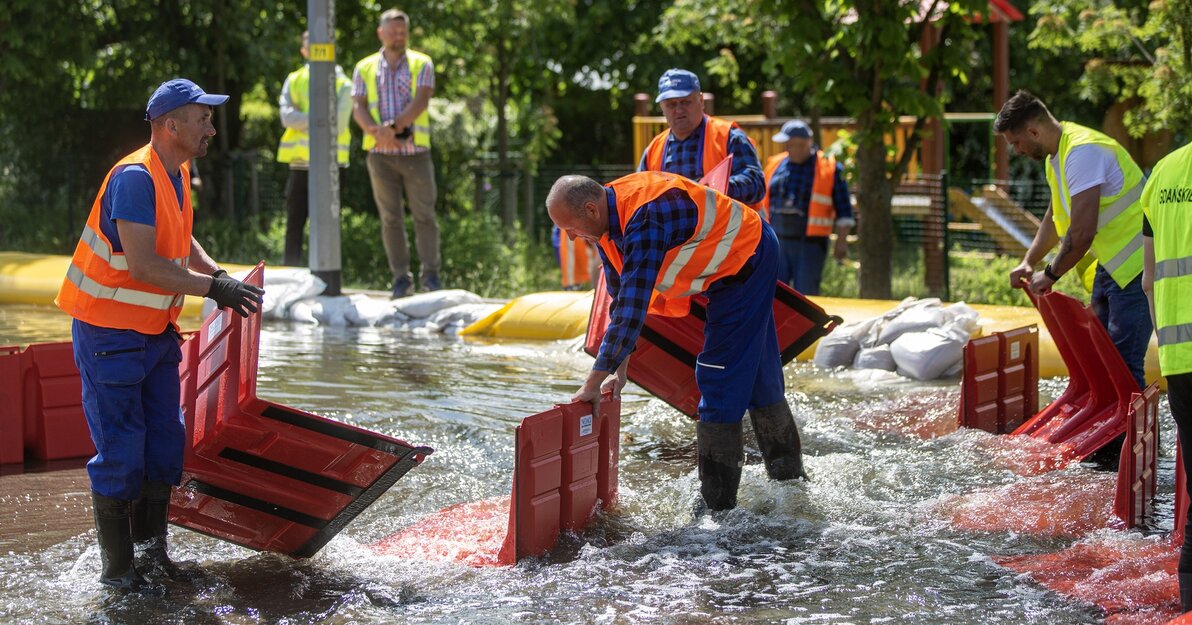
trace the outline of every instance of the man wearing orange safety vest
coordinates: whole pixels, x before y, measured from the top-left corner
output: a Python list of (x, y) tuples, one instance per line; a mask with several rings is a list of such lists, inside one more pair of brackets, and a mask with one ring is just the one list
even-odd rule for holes
[(780, 481), (804, 477), (798, 430), (784, 395), (784, 382), (773, 314), (774, 285), (776, 281), (778, 244), (771, 228), (754, 209), (679, 175), (639, 171), (604, 185), (582, 176), (565, 176), (554, 183), (546, 201), (550, 217), (569, 239), (579, 238), (598, 244), (608, 290), (613, 300), (610, 322), (591, 372), (572, 400), (593, 402), (597, 410), (602, 390), (618, 395), (625, 383), (629, 357), (643, 326), (647, 312), (669, 316), (687, 315), (690, 297), (703, 292), (707, 298), (704, 346), (695, 364), (696, 382), (702, 396), (698, 407), (697, 442), (701, 495), (709, 510), (734, 508), (743, 463), (742, 418), (748, 409), (769, 476)]
[(848, 187), (843, 176), (843, 167), (830, 155), (825, 154), (815, 146), (810, 128), (799, 119), (785, 122), (780, 132), (773, 136), (773, 142), (786, 145), (786, 152), (770, 157), (765, 166), (766, 194), (763, 204), (780, 243), (781, 255), (778, 279), (806, 295), (818, 295), (830, 237), (834, 229), (837, 237), (833, 255), (840, 262), (847, 256), (847, 235), (855, 224)]
[[(161, 595), (165, 589), (153, 580), (188, 578), (190, 573), (171, 562), (166, 551), (166, 524), (171, 488), (180, 482), (185, 442), (185, 428), (180, 409), (180, 339), (177, 323), (185, 295), (206, 296), (244, 316), (258, 309), (264, 291), (231, 278), (214, 262), (192, 236), (192, 211), (188, 160), (206, 155), (210, 137), (215, 135), (211, 107), (224, 103), (229, 96), (208, 94), (188, 79), (174, 79), (161, 84), (148, 101), (146, 116), (151, 125), (150, 143), (120, 160), (103, 180), (55, 303), (74, 319), (72, 331), (75, 362), (80, 372), (84, 412), (97, 453), (87, 464), (102, 562), (101, 583), (119, 591)], [(134, 542), (142, 555), (134, 565)]]
[[(1142, 210), (1139, 201), (1147, 178), (1119, 142), (1095, 130), (1069, 122), (1058, 122), (1038, 98), (1021, 90), (1004, 104), (993, 125), (1015, 151), (1045, 164), (1045, 173), (1051, 192), (1051, 203), (1022, 262), (1009, 275), (1012, 288), (1029, 288), (1033, 293), (1044, 294), (1064, 275), (1077, 268), (1088, 251), (1097, 259), (1090, 303), (1140, 388), (1145, 388), (1144, 359), (1153, 329), (1142, 284), (1143, 258)], [(1058, 238), (1059, 251), (1039, 272), (1035, 267), (1055, 244)]]
[(692, 180), (698, 180), (729, 155), (733, 156), (732, 170), (729, 180), (726, 194), (736, 200), (750, 204), (758, 202), (764, 197), (765, 190), (761, 167), (755, 147), (736, 123), (710, 116), (704, 113), (704, 103), (699, 81), (694, 73), (681, 69), (670, 69), (663, 74), (658, 83), (658, 94), (656, 98), (667, 121), (668, 129), (657, 135), (647, 147), (640, 160), (638, 171), (662, 171), (678, 174)]
[(581, 290), (588, 284), (595, 285), (599, 269), (599, 261), (593, 245), (582, 239), (572, 240), (563, 235), (558, 227), (554, 226), (551, 233), (552, 243), (556, 253), (556, 259), (560, 266), (562, 286), (564, 290)]

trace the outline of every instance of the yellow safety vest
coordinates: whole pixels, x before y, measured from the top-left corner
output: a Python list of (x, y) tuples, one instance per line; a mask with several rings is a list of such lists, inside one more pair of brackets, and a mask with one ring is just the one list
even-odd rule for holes
[(1142, 172), (1124, 148), (1115, 140), (1100, 132), (1069, 122), (1063, 122), (1061, 139), (1058, 152), (1058, 173), (1049, 161), (1045, 166), (1046, 175), (1052, 197), (1052, 217), (1058, 236), (1063, 237), (1069, 229), (1071, 221), (1068, 209), (1071, 199), (1065, 174), (1065, 164), (1070, 151), (1078, 145), (1094, 144), (1104, 146), (1113, 152), (1124, 175), (1122, 188), (1116, 195), (1100, 197), (1098, 224), (1091, 248), (1092, 253), (1120, 287), (1125, 287), (1141, 273), (1143, 264), (1142, 236), (1141, 231), (1142, 214), (1139, 201), (1145, 182)]
[[(383, 53), (378, 52), (361, 60), (356, 66), (356, 70), (361, 74), (367, 89), (369, 112), (375, 123), (381, 123), (379, 94), (378, 89), (378, 72)], [(426, 54), (407, 48), (406, 56), (411, 79), (411, 100), (417, 96), (419, 75), (426, 64), (431, 62), (431, 58)], [(419, 147), (430, 148), (431, 144), (430, 133), (430, 119), (428, 111), (423, 111), (415, 120), (412, 131), (414, 144)], [(371, 150), (376, 144), (374, 136), (365, 133), (362, 146), (365, 151)]]
[[(287, 127), (281, 139), (277, 152), (277, 161), (284, 163), (310, 163), (309, 145), (309, 133)], [(301, 111), (309, 113), (309, 63), (290, 74), (287, 79), (290, 89), (290, 101)], [(346, 124), (337, 139), (337, 161), (342, 166), (348, 166), (351, 135)], [(337, 98), (345, 89), (350, 92), (352, 84), (340, 68), (335, 66)]]
[(1192, 263), (1192, 146), (1184, 146), (1164, 158), (1155, 166), (1142, 194), (1141, 207), (1153, 230), (1155, 255), (1154, 299), (1159, 349), (1159, 362), (1162, 375), (1169, 376), (1192, 372)]

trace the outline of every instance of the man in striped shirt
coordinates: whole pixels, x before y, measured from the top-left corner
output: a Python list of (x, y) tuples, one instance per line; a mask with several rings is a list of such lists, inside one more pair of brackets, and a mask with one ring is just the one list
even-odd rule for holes
[(392, 9), (382, 13), (377, 31), (382, 47), (378, 52), (363, 59), (356, 65), (353, 82), (353, 117), (365, 134), (363, 146), (368, 153), (366, 161), (375, 200), (382, 223), (382, 238), (394, 281), (392, 294), (394, 298), (411, 295), (414, 290), (404, 218), (403, 190), (414, 219), (416, 243), (421, 264), (420, 279), (424, 292), (441, 289), (440, 275), (439, 231), (434, 210), (436, 189), (430, 146), (429, 102), (434, 92), (434, 67), (430, 56), (407, 47), (410, 18), (403, 12)]

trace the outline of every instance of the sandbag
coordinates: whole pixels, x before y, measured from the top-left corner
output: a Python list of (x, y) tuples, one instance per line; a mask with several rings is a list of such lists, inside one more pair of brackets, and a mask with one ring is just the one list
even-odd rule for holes
[(877, 323), (878, 319), (867, 320), (841, 324), (830, 333), (819, 340), (813, 361), (818, 366), (824, 368), (833, 368), (845, 366), (852, 364), (864, 338), (868, 335)]
[(393, 301), (395, 310), (410, 318), (417, 319), (424, 319), (441, 310), (463, 304), (483, 303), (478, 295), (462, 289), (450, 289), (418, 294)]
[[(909, 332), (922, 332), (932, 328), (940, 327), (946, 320), (940, 300), (935, 297), (916, 301), (906, 306), (899, 305), (902, 309), (898, 314), (883, 325), (877, 340), (877, 344), (882, 345), (890, 344), (903, 334)], [(904, 299), (903, 305), (908, 304)], [(893, 312), (900, 310), (896, 308)], [(889, 313), (883, 317), (888, 317)]]
[(873, 347), (864, 347), (859, 349), (852, 364), (854, 369), (874, 369), (888, 371), (896, 371), (897, 365), (891, 353), (890, 345), (880, 345)]
[(899, 374), (919, 380), (932, 380), (940, 377), (959, 362), (963, 356), (963, 349), (968, 339), (968, 335), (955, 330), (934, 328), (923, 332), (909, 332), (902, 335), (889, 346)]

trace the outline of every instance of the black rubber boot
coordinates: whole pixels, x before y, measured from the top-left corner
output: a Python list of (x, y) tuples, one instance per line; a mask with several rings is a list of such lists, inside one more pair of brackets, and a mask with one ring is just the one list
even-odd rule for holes
[(102, 562), (102, 569), (100, 583), (120, 592), (138, 593), (150, 596), (165, 596), (164, 587), (147, 582), (138, 572), (133, 563), (133, 545), (130, 520), (131, 502), (104, 496), (92, 492), (93, 510)]
[(785, 400), (771, 405), (749, 411), (754, 430), (768, 475), (775, 480), (807, 479), (801, 456), (801, 444), (797, 426), (787, 402)]
[(1192, 612), (1192, 574), (1180, 573), (1178, 575), (1181, 608), (1181, 612)]
[(195, 577), (195, 573), (178, 565), (169, 558), (167, 550), (168, 509), (172, 486), (166, 483), (153, 481), (145, 481), (141, 498), (133, 502), (131, 522), (132, 536), (137, 554), (135, 567), (145, 575), (156, 579), (167, 578), (174, 581), (192, 581)]
[(701, 484), (700, 492), (708, 509), (714, 511), (727, 510), (735, 507), (744, 458), (741, 423), (712, 423), (698, 422), (697, 426), (698, 472)]

